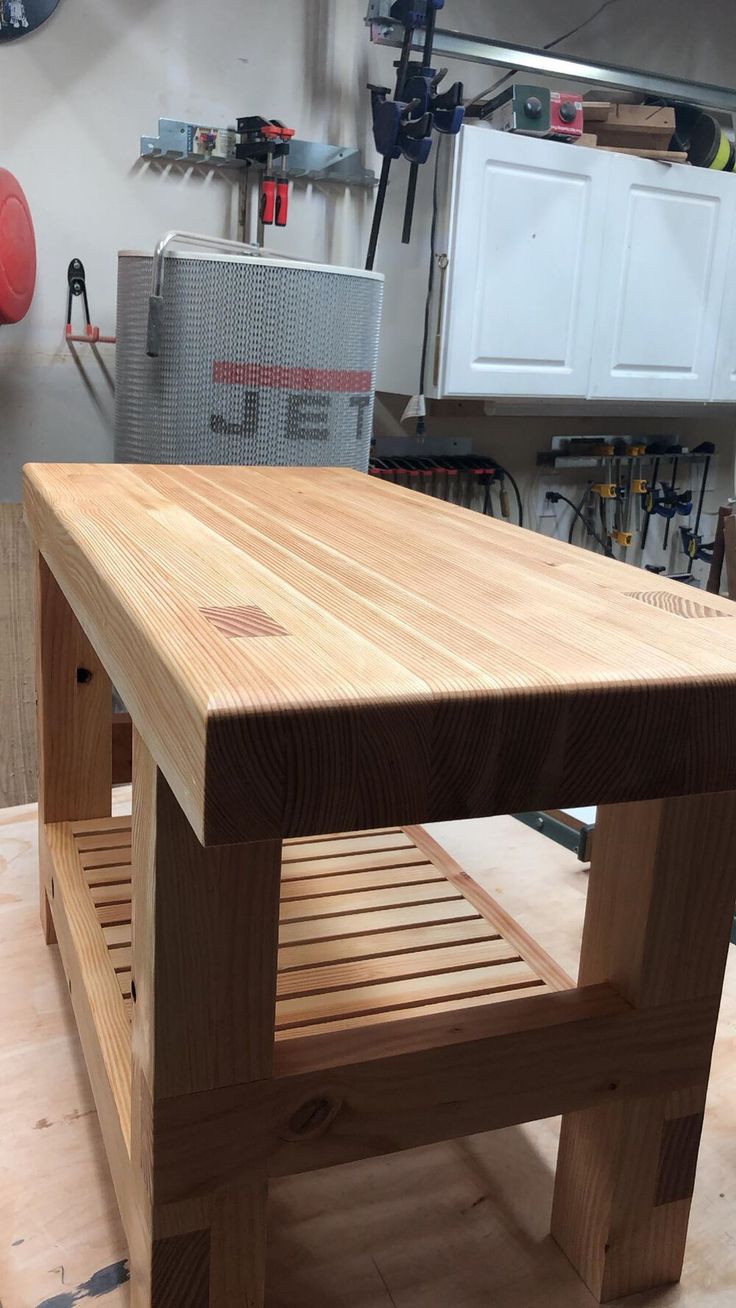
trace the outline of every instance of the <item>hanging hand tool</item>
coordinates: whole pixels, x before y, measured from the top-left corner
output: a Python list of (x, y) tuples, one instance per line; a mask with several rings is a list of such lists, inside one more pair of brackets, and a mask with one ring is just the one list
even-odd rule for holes
[[(101, 335), (99, 327), (93, 326), (91, 322), (86, 285), (86, 275), (84, 266), (79, 258), (73, 258), (68, 267), (67, 274), (68, 287), (66, 325), (65, 330), (66, 340), (70, 342), (88, 343), (94, 345), (98, 343), (116, 344), (116, 337)], [(77, 296), (82, 298), (86, 326), (84, 335), (74, 334), (71, 321), (73, 301)]]
[[(376, 198), (366, 263), (367, 270), (373, 269), (392, 160), (403, 154), (411, 164), (404, 228), (404, 240), (409, 240), (418, 167), (426, 161), (430, 153), (432, 128), (447, 133), (458, 133), (464, 117), (462, 84), (458, 83), (442, 93), (436, 89), (444, 73), (430, 68), (437, 9), (443, 8), (444, 0), (395, 0), (391, 7), (391, 18), (405, 26), (393, 100), (389, 99), (389, 88), (371, 86), (374, 141), (383, 161)], [(421, 64), (409, 65), (415, 30), (425, 26), (425, 39)]]
[[(384, 142), (387, 148), (382, 148), (376, 115), (378, 107), (382, 102), (375, 97), (380, 95), (381, 89), (369, 86), (372, 96), (374, 137), (377, 149), (384, 157), (376, 197), (366, 262), (366, 270), (373, 269), (389, 178), (392, 159), (399, 157), (400, 151), (395, 144), (389, 148), (389, 141)], [(423, 15), (423, 7), (420, 0), (415, 7), (399, 3), (392, 5), (391, 16), (404, 23), (404, 37), (400, 56), (397, 66), (394, 101), (400, 105), (404, 83), (409, 62), (415, 29)], [(385, 95), (389, 94), (386, 87)]]
[(273, 169), (273, 152), (267, 149), (265, 169), (261, 184), (259, 208), (259, 220), (262, 225), (273, 225), (276, 209), (276, 181)]
[(656, 457), (654, 462), (651, 479), (644, 493), (642, 502), (645, 516), (641, 534), (641, 547), (642, 553), (645, 550), (652, 513), (649, 496), (656, 490), (659, 471), (660, 461), (659, 457)]
[[(291, 140), (295, 134), (295, 129), (286, 126), (278, 120), (268, 120), (259, 115), (238, 117), (237, 123), (239, 138), (235, 153), (237, 158), (251, 164), (262, 165), (264, 169), (260, 192), (259, 213), (259, 243), (263, 244), (263, 226), (268, 225), (286, 226), (288, 214), (289, 187), (287, 163)], [(274, 162), (277, 158), (281, 160), (279, 176), (274, 172)]]
[(710, 562), (712, 558), (714, 542), (704, 545), (700, 529), (711, 458), (715, 448), (710, 442), (704, 442), (693, 451), (694, 455), (700, 453), (705, 455), (695, 523), (693, 529), (682, 527), (680, 531), (683, 549), (688, 556), (687, 574), (691, 575), (695, 559)]
[[(676, 451), (680, 453), (681, 447), (677, 446), (672, 449), (673, 456), (671, 468), (671, 477), (670, 484), (673, 490), (676, 483), (678, 467), (678, 460)], [(665, 551), (668, 545), (670, 528), (671, 516), (666, 523), (663, 539), (663, 547)]]
[[(430, 133), (432, 127), (445, 134), (458, 134), (464, 120), (463, 93), (463, 83), (456, 83), (443, 93), (437, 93), (437, 86), (446, 74), (446, 70), (435, 71), (431, 68), (437, 10), (444, 6), (444, 0), (426, 0), (425, 39), (421, 65), (407, 84), (407, 94), (413, 98), (418, 98), (422, 107), (421, 111), (430, 114)], [(412, 161), (409, 177), (402, 234), (402, 244), (410, 243), (419, 166), (420, 161)]]

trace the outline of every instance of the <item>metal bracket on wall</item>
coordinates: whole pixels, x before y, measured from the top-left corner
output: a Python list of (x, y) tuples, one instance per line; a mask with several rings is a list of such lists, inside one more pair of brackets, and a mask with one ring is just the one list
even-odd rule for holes
[[(356, 147), (291, 139), (289, 153), (289, 174), (290, 178), (372, 188), (376, 184), (375, 172), (364, 167), (361, 151)], [(159, 120), (158, 136), (142, 136), (140, 142), (140, 158), (149, 161), (155, 160), (165, 163), (178, 162), (199, 167), (231, 168), (242, 171), (254, 165), (238, 159), (228, 152), (217, 153), (217, 144), (212, 151), (204, 151), (197, 145), (197, 135), (202, 129), (201, 125), (165, 118)], [(213, 135), (226, 141), (235, 139), (235, 128), (207, 128)]]
[[(736, 111), (736, 89), (671, 77), (651, 72), (595, 62), (547, 50), (504, 43), (488, 38), (438, 28), (434, 36), (434, 49), (436, 53), (455, 59), (505, 68), (512, 72), (531, 73), (575, 83), (589, 83), (617, 90), (661, 97), (668, 103), (695, 103), (704, 108), (714, 109), (730, 114)], [(376, 44), (400, 48), (404, 35), (404, 26), (390, 18), (391, 0), (370, 0), (365, 21), (370, 28), (370, 38)], [(417, 27), (414, 48), (420, 50), (423, 40), (423, 28)]]

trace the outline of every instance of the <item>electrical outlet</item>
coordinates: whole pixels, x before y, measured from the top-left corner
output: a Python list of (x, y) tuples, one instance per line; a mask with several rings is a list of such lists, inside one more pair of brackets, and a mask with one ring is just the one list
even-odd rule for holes
[(557, 518), (559, 504), (550, 502), (546, 498), (547, 491), (559, 489), (559, 479), (556, 477), (547, 476), (540, 478), (538, 486), (537, 517), (539, 521), (543, 518)]

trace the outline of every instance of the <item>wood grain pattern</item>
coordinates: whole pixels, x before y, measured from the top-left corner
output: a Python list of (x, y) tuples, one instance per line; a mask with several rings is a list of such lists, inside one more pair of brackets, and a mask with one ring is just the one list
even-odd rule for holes
[(108, 728), (110, 716), (111, 690), (109, 679), (43, 558), (36, 556), (36, 654), (40, 915), (46, 941), (54, 944), (56, 937), (50, 903), (54, 891), (51, 881), (52, 864), (46, 840), (45, 824), (94, 816), (103, 818), (111, 812), (111, 743)]
[[(236, 1188), (196, 1211), (163, 1205), (159, 1195), (157, 1105), (176, 1093), (197, 1098), (198, 1092), (270, 1077), (273, 1063), (280, 843), (208, 849), (200, 844), (137, 731), (133, 736), (132, 939), (132, 1101), (131, 1180), (143, 1235), (130, 1243), (133, 1308), (230, 1308), (236, 1301), (253, 1308), (263, 1308), (266, 1185), (264, 1168), (255, 1165)], [(112, 973), (117, 989), (121, 975)]]
[(659, 1165), (654, 1203), (656, 1207), (692, 1198), (704, 1116), (702, 1112), (665, 1120), (662, 1133)]
[(0, 507), (0, 721), (3, 725), (0, 735), (0, 809), (35, 801), (37, 794), (37, 763), (35, 717), (34, 626), (34, 552), (31, 538), (24, 522), (22, 504), (2, 503)]
[[(714, 595), (706, 606), (720, 616), (689, 618), (631, 597), (631, 569), (566, 545), (345, 470), (35, 465), (26, 470), (27, 511), (36, 535), (190, 822), (205, 844), (303, 836), (333, 831), (736, 787), (736, 672), (732, 663), (734, 610)], [(200, 611), (253, 606), (260, 608), (289, 635), (234, 638), (215, 629)], [(687, 752), (661, 749), (662, 734), (673, 720), (689, 743)], [(677, 582), (648, 580), (648, 594), (682, 598)]]
[(105, 1144), (122, 1217), (126, 1227), (132, 1223), (132, 1208), (129, 1181), (129, 1158), (131, 1127), (131, 1045), (130, 1030), (106, 945), (101, 935), (68, 824), (60, 823), (47, 825), (42, 833), (48, 845), (50, 870), (53, 881), (52, 908), (55, 928)]
[[(263, 1164), (272, 1176), (288, 1175), (579, 1109), (602, 1111), (612, 1102), (626, 1108), (662, 1088), (688, 1087), (706, 1074), (712, 1044), (703, 1028), (714, 1018), (715, 1006), (708, 1000), (639, 1011), (626, 1006), (611, 986), (544, 994), (466, 1010), (446, 1018), (441, 1015), (289, 1042), (285, 1047), (295, 1071), (271, 1080), (158, 1102), (157, 1111), (157, 1166), (161, 1197), (177, 1202), (234, 1182), (253, 1165)], [(299, 1060), (311, 1060), (318, 1040), (326, 1058), (335, 1051), (335, 1063), (299, 1072)], [(342, 1040), (355, 1055), (362, 1042), (363, 1061), (350, 1062)], [(444, 1025), (455, 1034), (445, 1045), (438, 1037)], [(394, 1049), (381, 1057), (392, 1025)], [(427, 1042), (412, 1050), (412, 1040)]]
[[(700, 1040), (708, 1049), (713, 1040), (736, 896), (736, 866), (732, 855), (736, 838), (736, 795), (723, 793), (598, 809), (579, 976), (581, 986), (609, 982), (640, 1012), (664, 1013), (671, 1003), (710, 999), (711, 1013), (703, 1012)], [(636, 1103), (573, 1114), (563, 1120), (551, 1232), (593, 1292), (603, 1302), (680, 1279), (700, 1131), (697, 1122), (705, 1100), (708, 1072), (707, 1065), (686, 1108), (662, 1089)]]

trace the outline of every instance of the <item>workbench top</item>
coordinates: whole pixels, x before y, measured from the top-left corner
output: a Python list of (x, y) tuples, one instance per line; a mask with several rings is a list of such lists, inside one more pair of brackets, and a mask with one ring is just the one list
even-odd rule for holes
[(736, 788), (736, 608), (729, 602), (446, 503), (344, 469), (77, 465), (27, 465), (26, 512), (38, 545), (200, 839), (209, 844), (251, 840)]

